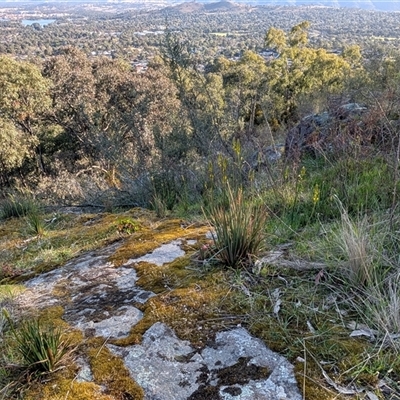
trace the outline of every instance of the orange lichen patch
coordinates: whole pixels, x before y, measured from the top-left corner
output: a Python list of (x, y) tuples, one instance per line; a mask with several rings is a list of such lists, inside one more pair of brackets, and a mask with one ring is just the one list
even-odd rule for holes
[(197, 279), (197, 283), (192, 283), (188, 284), (183, 288), (179, 288), (162, 293), (157, 296), (150, 299), (146, 304), (141, 307), (144, 314), (143, 319), (136, 325), (132, 329), (128, 338), (113, 341), (113, 343), (123, 346), (140, 343), (142, 334), (156, 322), (161, 322), (165, 323), (172, 328), (181, 339), (188, 340), (195, 346), (203, 346), (209, 338), (213, 336), (217, 330), (226, 329), (226, 326), (236, 321), (228, 316), (223, 316), (222, 311), (223, 304), (229, 294), (230, 290), (225, 284), (225, 280), (221, 272), (215, 272), (202, 280)]
[(143, 256), (154, 250), (161, 245), (177, 239), (195, 239), (204, 238), (205, 233), (210, 229), (206, 226), (201, 226), (193, 225), (185, 226), (181, 220), (167, 220), (155, 225), (153, 229), (144, 228), (139, 232), (132, 234), (118, 250), (110, 257), (110, 261), (117, 266), (119, 266), (131, 259)]
[(161, 293), (172, 288), (184, 287), (193, 279), (193, 275), (187, 268), (190, 264), (190, 256), (183, 256), (171, 263), (165, 264), (163, 266), (159, 266), (145, 262), (141, 262), (135, 265), (135, 270), (137, 271), (139, 278), (137, 285), (148, 290), (150, 290), (155, 293)]
[(61, 330), (66, 341), (70, 342), (70, 347), (76, 347), (82, 343), (84, 337), (81, 331), (73, 328), (64, 320), (62, 318), (64, 311), (63, 307), (59, 306), (54, 306), (41, 310), (38, 316), (39, 322), (44, 325), (52, 326)]
[(70, 376), (65, 377), (60, 373), (48, 382), (44, 384), (42, 383), (33, 385), (24, 395), (25, 400), (84, 400), (115, 400), (116, 397), (102, 393), (102, 387), (92, 382), (77, 382)]
[(90, 340), (87, 344), (87, 352), (92, 370), (94, 379), (96, 383), (107, 386), (107, 392), (111, 395), (113, 399), (123, 400), (129, 398), (129, 399), (140, 400), (144, 398), (144, 393), (142, 388), (135, 382), (131, 378), (128, 371), (124, 365), (123, 360), (111, 354), (111, 353), (105, 345), (104, 340), (98, 338)]

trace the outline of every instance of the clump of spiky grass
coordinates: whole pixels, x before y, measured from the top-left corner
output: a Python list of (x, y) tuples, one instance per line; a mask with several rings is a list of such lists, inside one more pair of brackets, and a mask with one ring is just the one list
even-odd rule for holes
[(250, 203), (245, 200), (242, 189), (238, 189), (234, 191), (227, 185), (224, 204), (213, 202), (212, 201), (206, 213), (209, 221), (216, 233), (213, 235), (215, 251), (215, 258), (224, 265), (235, 268), (245, 267), (251, 264), (260, 251), (262, 247), (265, 236), (265, 225), (267, 214), (262, 206)]
[(5, 219), (14, 218), (12, 217), (18, 218), (23, 217), (31, 213), (38, 213), (38, 206), (35, 200), (28, 196), (21, 196), (9, 195), (8, 198), (2, 201), (1, 206), (0, 218)]
[(337, 198), (337, 203), (340, 209), (341, 217), (340, 222), (332, 232), (332, 236), (329, 235), (328, 240), (332, 241), (330, 245), (332, 252), (331, 256), (333, 256), (343, 278), (352, 284), (361, 287), (373, 284), (375, 279), (376, 265), (374, 258), (374, 250), (371, 239), (371, 228), (366, 217), (353, 220)]
[[(330, 255), (339, 268), (344, 285), (336, 289), (338, 290), (363, 323), (376, 332), (380, 338), (385, 338), (385, 342), (392, 341), (400, 350), (400, 273), (398, 269), (399, 258), (398, 253), (399, 245), (398, 226), (392, 226), (387, 215), (380, 213), (355, 219), (350, 218), (347, 212), (341, 206), (341, 220), (337, 229), (331, 237), (328, 233), (328, 240), (332, 239), (330, 245), (332, 251)], [(399, 221), (395, 221), (394, 225), (398, 225)]]
[(160, 218), (165, 218), (167, 213), (167, 206), (165, 202), (162, 197), (158, 194), (154, 194), (153, 197), (153, 201), (152, 199), (151, 205), (155, 212), (157, 217)]
[(45, 225), (43, 220), (38, 212), (31, 212), (26, 215), (25, 219), (27, 224), (28, 229), (28, 233), (33, 234), (39, 237), (43, 236), (45, 232)]
[(363, 288), (357, 291), (353, 290), (351, 296), (348, 296), (348, 301), (351, 306), (357, 313), (365, 325), (373, 331), (380, 342), (384, 344), (384, 347), (390, 346), (400, 350), (400, 271), (396, 272), (387, 277), (384, 281), (377, 281), (375, 285)]
[(339, 242), (343, 252), (346, 256), (347, 262), (344, 268), (344, 271), (353, 283), (359, 283), (362, 285), (366, 285), (373, 282), (374, 275), (373, 271), (374, 267), (370, 247), (371, 246), (368, 231), (368, 225), (365, 218), (354, 222), (349, 217), (346, 211), (343, 210), (341, 217), (341, 225)]
[(28, 229), (28, 233), (36, 235), (36, 236), (40, 237), (44, 236), (44, 235), (46, 231), (46, 225), (38, 209), (37, 210), (33, 210), (28, 213), (25, 217), (25, 220), (27, 224)]
[(371, 319), (374, 323), (375, 327), (382, 332), (388, 333), (390, 335), (394, 334), (399, 335), (400, 333), (400, 273), (398, 272), (392, 276), (390, 276), (381, 288), (375, 287), (373, 291), (369, 291), (369, 295), (365, 302)]
[(70, 352), (70, 344), (68, 340), (64, 340), (61, 330), (57, 328), (43, 326), (37, 319), (23, 321), (19, 328), (15, 328), (13, 321), (8, 317), (10, 323), (12, 335), (15, 342), (14, 350), (21, 360), (22, 368), (36, 375), (41, 375), (53, 372), (61, 368), (66, 357)]

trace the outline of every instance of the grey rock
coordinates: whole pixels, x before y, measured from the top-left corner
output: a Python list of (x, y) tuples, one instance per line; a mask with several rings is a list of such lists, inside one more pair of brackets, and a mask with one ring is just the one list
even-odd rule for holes
[(339, 106), (331, 112), (326, 111), (319, 114), (312, 114), (305, 117), (295, 126), (288, 131), (285, 142), (285, 147), (284, 151), (287, 158), (298, 158), (305, 154), (315, 154), (316, 152), (329, 150), (335, 142), (336, 137), (341, 130), (337, 128), (343, 123), (347, 125), (350, 133), (359, 127), (360, 116), (366, 112), (367, 108), (363, 107), (356, 103), (350, 103)]
[(79, 382), (91, 382), (93, 381), (93, 377), (91, 369), (89, 363), (84, 358), (80, 357), (80, 358), (75, 359), (75, 365), (76, 363), (79, 367), (79, 371), (76, 377), (76, 381)]
[(101, 250), (87, 253), (70, 261), (64, 266), (26, 282), (26, 291), (19, 296), (18, 301), (20, 307), (38, 309), (56, 305), (62, 305), (65, 311), (63, 316), (71, 325), (95, 335), (110, 338), (120, 338), (128, 335), (130, 330), (142, 317), (142, 313), (130, 304), (135, 303), (145, 303), (154, 293), (143, 290), (135, 285), (138, 278), (135, 269), (125, 267), (115, 268), (108, 260), (109, 256), (114, 253), (120, 244), (116, 243)]
[[(127, 337), (132, 327), (138, 323), (142, 318), (142, 312), (136, 308), (131, 306), (123, 306), (116, 310), (117, 315), (113, 315), (98, 322), (93, 321), (84, 317), (83, 316), (82, 321), (75, 323), (75, 327), (85, 331), (93, 328), (95, 336), (101, 336), (107, 338), (120, 338)], [(108, 316), (105, 312), (104, 316)]]
[(130, 265), (135, 263), (142, 262), (142, 261), (154, 264), (158, 266), (161, 266), (166, 263), (169, 263), (180, 257), (182, 257), (185, 253), (180, 246), (183, 243), (179, 240), (177, 240), (161, 246), (153, 251), (153, 252), (141, 257), (135, 259), (131, 259), (124, 265)]
[[(155, 323), (144, 335), (142, 344), (122, 348), (108, 344), (109, 349), (115, 354), (122, 357), (133, 378), (141, 385), (145, 392), (145, 400), (180, 400), (209, 398), (210, 392), (214, 393), (215, 399), (251, 399), (276, 400), (280, 399), (301, 400), (302, 396), (299, 392), (293, 372), (293, 366), (283, 357), (267, 348), (261, 340), (253, 337), (244, 328), (239, 328), (217, 334), (214, 343), (199, 352), (190, 346), (189, 342), (178, 339), (172, 330), (162, 323)], [(256, 374), (258, 370), (269, 371), (261, 377)], [(233, 383), (228, 384), (226, 376), (231, 376)], [(234, 381), (237, 373), (239, 383)]]
[(261, 167), (271, 164), (275, 164), (281, 159), (285, 149), (285, 144), (276, 144), (264, 148), (260, 150), (253, 153), (249, 160), (249, 163), (253, 169), (258, 169)]
[[(179, 339), (171, 329), (159, 321), (146, 332), (140, 345), (121, 347), (109, 344), (108, 348), (116, 355), (122, 358), (134, 380), (145, 390), (145, 400), (169, 400), (230, 399), (300, 400), (301, 396), (298, 391), (291, 364), (281, 356), (268, 349), (261, 340), (254, 338), (243, 328), (217, 333), (213, 342), (201, 350), (193, 348), (190, 343)], [(124, 266), (116, 268), (107, 260), (120, 244), (114, 244), (99, 251), (90, 252), (72, 260), (62, 267), (26, 282), (26, 291), (17, 298), (19, 306), (36, 310), (54, 305), (62, 305), (65, 311), (63, 317), (73, 326), (82, 330), (88, 336), (101, 336), (105, 338), (122, 338), (127, 336), (132, 328), (142, 317), (142, 313), (132, 303), (145, 303), (154, 293), (142, 290), (136, 284), (138, 278), (133, 266), (138, 262), (145, 261), (161, 265), (184, 255), (180, 240), (162, 246), (146, 256), (131, 260)], [(80, 368), (76, 380), (81, 381), (92, 381), (93, 377), (88, 363), (82, 358), (78, 363)]]
[(197, 361), (186, 360), (194, 350), (187, 341), (179, 340), (171, 329), (164, 324), (160, 323), (155, 323), (143, 336), (143, 341), (141, 345), (130, 346), (121, 348), (113, 345), (108, 345), (108, 347), (114, 354), (124, 358), (125, 363), (135, 381), (145, 390), (145, 400), (184, 400), (188, 398), (192, 392), (197, 389), (198, 385), (196, 381), (201, 374), (200, 370), (203, 365)]

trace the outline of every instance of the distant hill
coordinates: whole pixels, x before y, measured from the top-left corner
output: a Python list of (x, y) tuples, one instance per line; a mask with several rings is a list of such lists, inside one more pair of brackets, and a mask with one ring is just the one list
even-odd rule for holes
[(247, 7), (243, 4), (235, 3), (231, 1), (226, 0), (222, 0), (217, 2), (208, 2), (188, 1), (177, 5), (172, 7), (168, 7), (167, 10), (175, 11), (183, 13), (208, 12), (234, 12), (241, 11)]
[(242, 10), (244, 6), (240, 4), (225, 0), (223, 0), (218, 2), (205, 4), (205, 7), (206, 11), (212, 12), (223, 11), (238, 11)]
[(168, 9), (187, 13), (199, 11), (213, 12), (240, 11), (238, 7), (251, 6), (302, 6), (345, 7), (357, 8), (369, 10), (384, 11), (395, 11), (400, 12), (400, 0), (235, 0), (234, 2), (227, 0), (218, 1), (212, 0), (109, 0), (0, 0), (0, 7), (7, 7), (16, 6), (21, 7), (36, 5), (34, 6), (52, 5), (56, 8), (58, 5), (69, 6), (75, 6), (85, 4), (96, 4), (97, 6), (108, 5), (123, 5), (136, 7), (151, 6), (154, 8), (161, 8), (168, 7)]
[(175, 6), (165, 8), (166, 11), (174, 11), (184, 13), (191, 13), (200, 12), (204, 11), (205, 7), (205, 4), (193, 1), (189, 1), (177, 5)]
[[(234, 0), (238, 3), (252, 5), (264, 5), (287, 6), (299, 6), (304, 5), (315, 6), (338, 7), (346, 7), (385, 11), (400, 11), (400, 0)], [(200, 1), (208, 3), (213, 0), (198, 0)]]

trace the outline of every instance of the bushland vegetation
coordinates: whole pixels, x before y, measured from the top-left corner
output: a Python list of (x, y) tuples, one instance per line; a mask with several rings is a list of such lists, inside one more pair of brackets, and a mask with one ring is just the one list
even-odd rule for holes
[[(309, 44), (309, 23), (302, 22), (287, 31), (271, 27), (264, 36), (265, 46), (279, 56), (267, 59), (248, 49), (235, 61), (222, 56), (216, 58), (202, 71), (189, 43), (169, 32), (164, 38), (162, 51), (153, 59), (145, 73), (139, 73), (123, 60), (88, 56), (77, 48), (67, 47), (42, 61), (21, 61), (5, 56), (0, 56), (0, 175), (3, 217), (24, 216), (36, 235), (44, 236), (46, 228), (40, 225), (42, 209), (28, 201), (44, 205), (91, 205), (109, 212), (120, 208), (137, 206), (154, 208), (160, 218), (172, 213), (188, 218), (204, 212), (217, 232), (214, 242), (198, 256), (204, 269), (224, 266), (235, 291), (236, 305), (250, 330), (290, 358), (302, 357), (297, 366), (302, 374), (304, 395), (309, 399), (334, 398), (323, 387), (329, 385), (334, 392), (358, 394), (360, 389), (393, 398), (399, 391), (400, 371), (398, 338), (400, 333), (399, 252), (399, 212), (398, 208), (400, 141), (400, 54), (380, 52), (366, 56), (357, 45), (347, 46), (337, 54)], [(326, 144), (309, 152), (289, 155), (282, 152), (287, 132), (306, 116), (328, 112), (336, 115), (342, 106), (349, 103), (362, 105), (363, 112), (352, 119), (338, 119), (330, 128)], [(262, 257), (274, 248), (290, 255), (280, 264)], [(363, 339), (350, 339), (351, 332)], [(0, 265), (6, 273), (7, 263)]]

